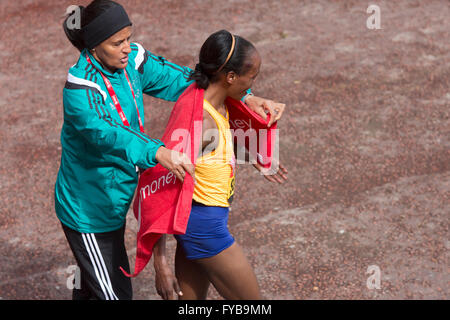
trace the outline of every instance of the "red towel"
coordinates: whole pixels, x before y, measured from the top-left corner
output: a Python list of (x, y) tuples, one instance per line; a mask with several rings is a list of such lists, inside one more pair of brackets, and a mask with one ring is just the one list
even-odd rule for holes
[[(163, 234), (185, 234), (191, 208), (194, 185), (193, 178), (187, 174), (182, 183), (170, 172), (159, 164), (154, 167), (148, 169), (140, 176), (133, 208), (139, 227), (137, 235), (137, 248), (134, 274), (130, 275), (121, 268), (126, 276), (135, 277), (141, 272), (151, 258), (154, 245)], [(194, 83), (185, 90), (176, 103), (171, 114), (162, 140), (167, 148), (186, 153), (190, 158), (191, 162), (195, 164), (201, 142), (202, 132), (204, 90), (199, 88)], [(267, 124), (270, 119), (265, 120), (247, 108), (242, 102), (227, 97), (226, 103), (230, 117), (230, 129), (243, 129), (244, 131), (237, 130), (238, 135), (245, 134), (245, 130), (256, 130), (261, 136), (257, 135), (257, 148), (252, 148), (259, 153), (258, 162), (266, 167), (270, 167), (274, 144), (276, 123), (267, 130)], [(245, 141), (247, 148), (251, 139), (246, 138)], [(268, 134), (263, 133), (268, 130)]]

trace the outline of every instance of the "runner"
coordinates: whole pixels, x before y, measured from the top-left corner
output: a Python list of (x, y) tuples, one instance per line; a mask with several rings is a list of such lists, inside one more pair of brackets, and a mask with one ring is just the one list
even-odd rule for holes
[[(185, 235), (176, 235), (177, 243), (175, 266), (175, 272), (183, 294), (179, 299), (205, 299), (210, 282), (225, 299), (261, 299), (257, 280), (250, 264), (242, 250), (228, 230), (227, 226), (229, 210), (234, 191), (235, 171), (235, 155), (229, 122), (229, 117), (225, 98), (230, 97), (237, 100), (241, 99), (252, 85), (259, 72), (261, 61), (260, 55), (252, 44), (241, 37), (233, 35), (227, 31), (223, 30), (213, 34), (206, 40), (201, 49), (199, 62), (190, 78), (196, 81), (198, 87), (204, 89), (202, 145), (200, 153), (195, 165), (195, 175), (196, 183), (194, 189), (193, 202)], [(287, 179), (287, 171), (281, 164), (277, 174), (269, 179), (281, 183)], [(262, 170), (261, 165), (254, 165), (258, 170)], [(210, 139), (213, 135), (217, 139)]]

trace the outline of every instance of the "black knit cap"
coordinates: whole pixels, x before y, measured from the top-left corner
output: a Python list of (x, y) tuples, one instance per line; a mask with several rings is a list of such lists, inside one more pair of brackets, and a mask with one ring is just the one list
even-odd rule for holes
[(85, 45), (88, 49), (92, 49), (111, 36), (117, 32), (128, 26), (131, 26), (132, 24), (124, 8), (119, 4), (116, 6), (112, 7), (107, 10), (101, 14), (92, 21), (87, 25), (81, 29), (81, 36), (83, 40)]

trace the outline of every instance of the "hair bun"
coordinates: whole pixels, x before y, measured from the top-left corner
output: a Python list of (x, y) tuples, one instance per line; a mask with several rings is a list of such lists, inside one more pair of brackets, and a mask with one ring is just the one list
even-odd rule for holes
[(201, 73), (203, 72), (203, 69), (200, 63), (198, 63), (197, 65), (196, 63), (195, 70), (196, 71), (197, 71)]
[(189, 80), (194, 80), (200, 88), (204, 89), (206, 90), (209, 85), (209, 81), (210, 83), (208, 76), (205, 74), (202, 66), (201, 63), (197, 63), (199, 64), (196, 64), (195, 69), (191, 74), (189, 78)]

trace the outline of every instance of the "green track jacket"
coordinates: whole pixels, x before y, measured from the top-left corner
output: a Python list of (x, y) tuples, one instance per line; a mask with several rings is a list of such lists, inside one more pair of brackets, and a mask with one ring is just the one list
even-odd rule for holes
[[(78, 62), (69, 70), (68, 76), (63, 92), (64, 121), (61, 133), (61, 143), (62, 149), (61, 162), (55, 186), (55, 208), (58, 217), (63, 224), (81, 233), (96, 233), (112, 231), (120, 228), (123, 224), (136, 187), (138, 178), (135, 166), (145, 169), (156, 165), (155, 155), (157, 150), (163, 143), (140, 132), (138, 118), (133, 97), (123, 70), (119, 70), (112, 74), (104, 69), (85, 49), (80, 55)], [(190, 72), (189, 68), (176, 65), (147, 51), (139, 43), (132, 43), (126, 70), (133, 87), (142, 121), (144, 122), (143, 93), (169, 101), (176, 101), (180, 95), (192, 82), (187, 81)], [(114, 106), (101, 76), (97, 70), (87, 62), (86, 55), (90, 55), (91, 61), (110, 81), (131, 127), (124, 126)]]

